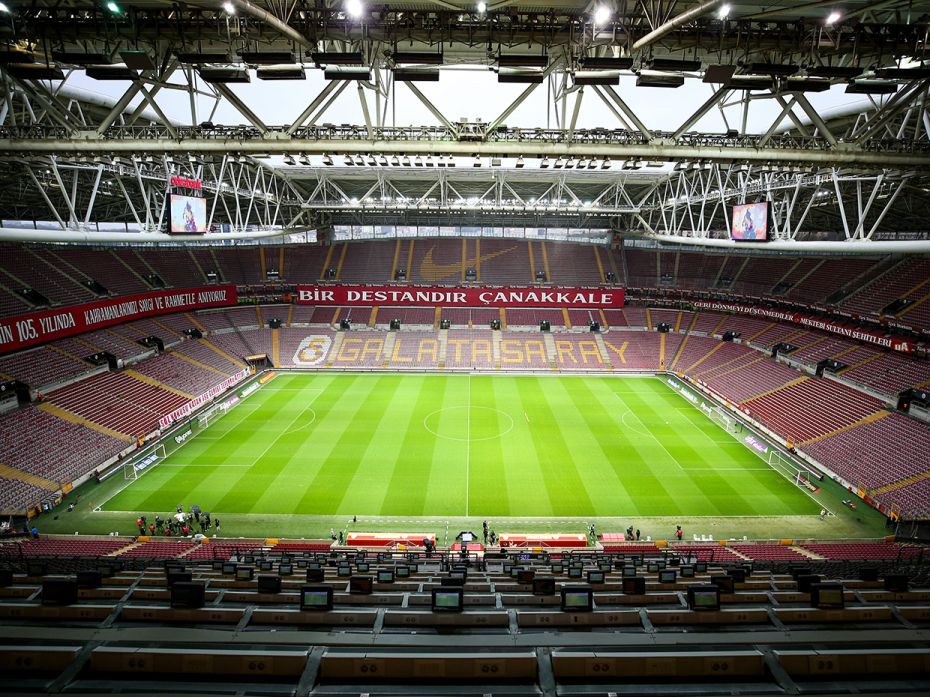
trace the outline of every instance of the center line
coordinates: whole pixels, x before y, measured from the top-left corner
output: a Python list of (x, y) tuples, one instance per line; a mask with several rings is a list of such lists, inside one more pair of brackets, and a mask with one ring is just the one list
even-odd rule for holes
[(470, 460), (470, 397), (471, 375), (469, 373), (467, 383), (467, 421), (466, 444), (466, 479), (465, 502), (465, 516), (468, 517), (469, 513), (469, 482)]

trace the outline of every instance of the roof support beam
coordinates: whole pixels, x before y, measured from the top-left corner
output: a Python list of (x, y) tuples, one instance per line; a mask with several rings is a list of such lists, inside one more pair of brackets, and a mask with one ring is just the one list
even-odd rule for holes
[(630, 120), (643, 134), (647, 140), (652, 140), (653, 137), (651, 132), (639, 118), (635, 113), (617, 93), (612, 86), (607, 85), (603, 87), (604, 92), (609, 96)]
[(439, 120), (441, 124), (455, 134), (456, 129), (438, 109), (416, 86), (413, 82), (404, 81), (403, 82), (424, 106)]
[(727, 87), (721, 87), (714, 92), (673, 134), (672, 139), (677, 139), (702, 118), (709, 111), (716, 105), (726, 98), (730, 91)]
[(746, 161), (753, 163), (817, 164), (840, 167), (847, 165), (871, 166), (883, 169), (907, 169), (930, 170), (930, 161), (922, 152), (878, 151), (849, 148), (834, 150), (810, 150), (798, 148), (764, 148), (715, 145), (693, 145), (654, 143), (565, 142), (521, 140), (456, 141), (450, 140), (414, 139), (379, 140), (375, 145), (366, 139), (323, 139), (187, 138), (177, 141), (160, 138), (138, 138), (26, 139), (0, 139), (0, 156), (23, 153), (56, 154), (60, 156), (179, 153), (221, 155), (233, 151), (247, 155), (296, 153), (321, 154), (330, 152), (392, 154), (493, 155), (535, 157), (572, 157), (682, 161), (703, 160), (728, 163)]
[(229, 101), (231, 105), (256, 128), (264, 135), (268, 132), (268, 128), (241, 99), (224, 84), (216, 82), (213, 86), (221, 95)]
[(288, 135), (293, 135), (313, 113), (319, 106), (332, 92), (338, 88), (340, 93), (346, 86), (349, 81), (329, 81), (299, 116), (295, 120), (287, 130)]

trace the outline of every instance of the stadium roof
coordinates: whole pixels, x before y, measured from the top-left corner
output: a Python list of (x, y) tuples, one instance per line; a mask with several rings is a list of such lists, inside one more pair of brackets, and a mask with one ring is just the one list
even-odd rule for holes
[[(210, 219), (241, 236), (340, 225), (468, 225), (612, 228), (628, 234), (701, 242), (724, 234), (730, 204), (768, 200), (774, 236), (789, 246), (800, 240), (924, 238), (928, 207), (930, 64), (923, 60), (930, 2), (893, 0), (781, 3), (634, 1), (540, 4), (502, 0), (484, 6), (441, 0), (411, 3), (197, 2), (54, 3), (41, 0), (12, 8), (0, 31), (7, 48), (0, 55), (4, 99), (0, 112), (0, 168), (9, 184), (0, 194), (0, 220), (51, 220), (64, 233), (97, 235), (101, 223), (123, 222), (157, 236), (163, 228), (167, 178), (175, 174), (203, 179), (207, 196), (220, 198)], [(6, 226), (6, 239), (25, 237)]]

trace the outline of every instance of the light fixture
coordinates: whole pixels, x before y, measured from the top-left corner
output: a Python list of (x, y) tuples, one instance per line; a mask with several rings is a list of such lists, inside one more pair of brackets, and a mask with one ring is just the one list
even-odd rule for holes
[(385, 167), (388, 165), (388, 161), (385, 155), (381, 154), (378, 159), (378, 164), (383, 167)]
[(231, 2), (227, 0), (222, 6), (224, 11), (229, 15), (234, 15), (236, 11), (234, 6)]
[(401, 164), (397, 155), (393, 155), (391, 159), (390, 164), (393, 166), (398, 166)]
[(422, 167), (423, 166), (423, 162), (421, 157), (418, 154), (415, 158), (414, 162), (414, 166), (418, 167)]
[(359, 18), (362, 14), (364, 9), (361, 0), (347, 0), (345, 7), (346, 10), (349, 15), (354, 18)]
[[(309, 158), (306, 154), (301, 154), (299, 157), (300, 164), (306, 166), (310, 166), (311, 162)], [(327, 165), (332, 165), (332, 158), (324, 153), (323, 163)]]
[(524, 166), (524, 161), (522, 157), (523, 156), (519, 157), (518, 158), (516, 162), (516, 168), (523, 168)]
[(548, 158), (544, 157), (543, 157), (540, 163), (540, 168), (548, 168), (549, 166), (549, 162)]
[(724, 3), (720, 8), (718, 12), (718, 18), (722, 20), (728, 18), (731, 8), (730, 4)]
[(357, 155), (355, 159), (355, 164), (359, 166), (364, 166), (365, 162), (363, 157), (361, 155)]
[(411, 165), (410, 159), (408, 155), (404, 155), (402, 161), (403, 166), (408, 167)]
[(481, 160), (479, 155), (475, 155), (474, 157), (473, 164), (474, 167), (481, 167)]
[(832, 25), (837, 22), (841, 19), (841, 14), (837, 11), (832, 11), (828, 16), (826, 20), (826, 25)]
[(353, 160), (351, 156), (347, 154), (347, 155), (344, 156), (344, 161), (345, 165), (350, 166), (354, 164)]
[(587, 162), (585, 158), (580, 158), (577, 162), (577, 167), (578, 169), (582, 169), (586, 168), (587, 164)]
[(599, 5), (594, 12), (593, 19), (595, 25), (603, 25), (611, 18), (611, 12), (610, 8), (604, 5)]
[(10, 11), (9, 9), (4, 3), (0, 2), (0, 12), (5, 13), (9, 13)]
[(376, 164), (376, 160), (373, 154), (369, 154), (367, 160), (369, 166), (375, 166)]
[(484, 1), (480, 1), (477, 5), (477, 10), (479, 14), (483, 14), (486, 12), (487, 6), (485, 2)]
[(118, 14), (122, 11), (120, 7), (114, 0), (109, 0), (106, 6), (109, 11), (114, 14)]
[[(328, 166), (332, 166), (333, 164), (332, 158), (328, 154), (324, 154), (322, 160), (324, 165)], [(309, 158), (306, 157), (306, 155), (302, 155), (300, 159), (302, 165), (303, 164), (309, 164)], [(307, 162), (305, 163), (305, 159)]]
[(289, 154), (288, 154), (284, 156), (283, 160), (284, 164), (290, 166), (294, 166), (296, 163), (295, 159)]

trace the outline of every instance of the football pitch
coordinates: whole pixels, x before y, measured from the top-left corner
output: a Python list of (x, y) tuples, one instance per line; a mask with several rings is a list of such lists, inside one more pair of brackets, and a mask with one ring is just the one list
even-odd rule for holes
[(286, 373), (275, 378), (134, 481), (127, 482), (101, 506), (103, 511), (162, 512), (193, 504), (217, 514), (395, 517), (574, 518), (654, 516), (713, 517), (816, 515), (821, 505), (669, 387), (663, 379), (653, 377)]

